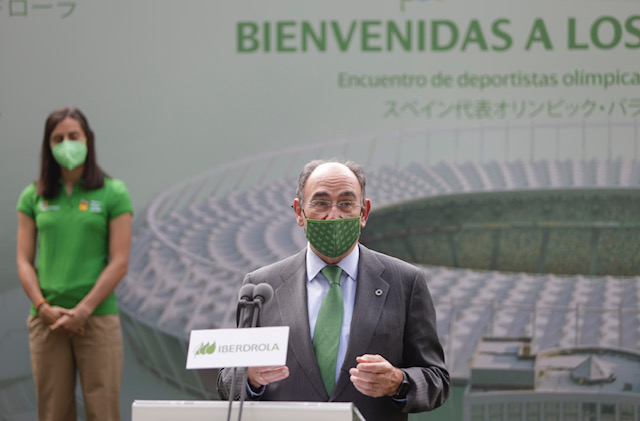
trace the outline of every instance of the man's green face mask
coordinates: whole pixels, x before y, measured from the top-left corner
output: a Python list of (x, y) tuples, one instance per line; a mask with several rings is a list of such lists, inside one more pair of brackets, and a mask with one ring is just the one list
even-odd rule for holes
[(358, 215), (357, 217), (326, 220), (319, 220), (306, 218), (306, 237), (310, 243), (318, 252), (327, 257), (333, 258), (338, 257), (346, 253), (357, 241), (360, 235), (361, 229), (361, 219)]

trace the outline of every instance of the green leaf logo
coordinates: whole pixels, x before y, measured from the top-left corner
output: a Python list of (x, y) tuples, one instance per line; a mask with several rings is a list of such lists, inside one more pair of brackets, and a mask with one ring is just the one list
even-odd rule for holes
[(213, 354), (211, 353), (215, 352), (216, 346), (216, 342), (214, 342), (211, 345), (208, 341), (207, 344), (203, 343), (196, 349), (195, 356), (209, 354)]

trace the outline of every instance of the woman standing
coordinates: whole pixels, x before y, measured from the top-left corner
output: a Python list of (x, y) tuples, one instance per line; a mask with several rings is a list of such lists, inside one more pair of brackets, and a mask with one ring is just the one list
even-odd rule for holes
[(41, 153), (40, 178), (22, 192), (17, 206), (18, 216), (17, 257), (18, 273), (22, 286), (33, 304), (28, 321), (32, 367), (38, 403), (38, 420), (76, 420), (75, 381), (78, 373), (83, 391), (87, 420), (121, 420), (119, 399), (123, 362), (123, 349), (120, 323), (114, 290), (127, 271), (131, 231), (132, 207), (129, 194), (123, 182), (107, 176), (96, 162), (94, 135), (83, 113), (75, 108), (62, 108), (51, 113), (46, 121)]

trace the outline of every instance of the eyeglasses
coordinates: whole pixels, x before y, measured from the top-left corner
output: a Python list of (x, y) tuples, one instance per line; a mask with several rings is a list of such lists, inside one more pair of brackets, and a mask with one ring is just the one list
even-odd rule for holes
[(306, 203), (314, 213), (326, 213), (330, 212), (331, 208), (335, 206), (341, 212), (346, 214), (350, 214), (354, 212), (358, 208), (363, 206), (357, 202), (353, 201), (341, 201), (334, 204), (332, 202), (325, 200), (315, 200)]

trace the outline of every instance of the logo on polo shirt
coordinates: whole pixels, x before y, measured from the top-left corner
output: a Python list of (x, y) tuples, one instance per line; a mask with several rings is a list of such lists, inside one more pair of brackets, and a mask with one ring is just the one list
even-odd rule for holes
[(43, 211), (59, 210), (61, 208), (57, 205), (51, 205), (48, 200), (45, 200), (40, 202), (40, 210)]
[(100, 213), (102, 212), (102, 208), (103, 202), (99, 200), (95, 200), (81, 199), (79, 205), (78, 209), (80, 212), (84, 212), (88, 211), (94, 213)]
[(100, 213), (102, 212), (102, 208), (103, 202), (98, 200), (91, 200), (89, 203), (89, 212)]

